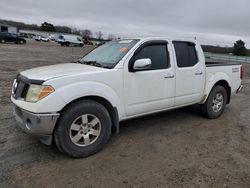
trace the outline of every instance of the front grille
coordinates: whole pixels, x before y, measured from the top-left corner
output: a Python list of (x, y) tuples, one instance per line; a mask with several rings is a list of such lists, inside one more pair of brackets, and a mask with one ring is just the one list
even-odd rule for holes
[(25, 80), (27, 79), (23, 79), (23, 76), (18, 75), (16, 79), (16, 88), (13, 89), (14, 91), (13, 95), (15, 99), (20, 99), (20, 98), (24, 99), (26, 96), (27, 92), (29, 88), (29, 83), (26, 83)]
[(25, 85), (21, 94), (21, 98), (25, 98), (27, 94), (29, 88), (29, 84), (25, 84)]
[(25, 98), (29, 87), (29, 84), (27, 84), (21, 81), (17, 81), (17, 87), (14, 93), (14, 97), (17, 99), (21, 98)]
[(36, 80), (30, 79), (20, 74), (18, 74), (16, 80), (16, 85), (14, 82), (13, 87), (13, 94), (12, 94), (15, 99), (25, 99), (26, 96), (29, 88), (30, 84), (33, 84), (42, 85), (44, 81), (42, 80)]

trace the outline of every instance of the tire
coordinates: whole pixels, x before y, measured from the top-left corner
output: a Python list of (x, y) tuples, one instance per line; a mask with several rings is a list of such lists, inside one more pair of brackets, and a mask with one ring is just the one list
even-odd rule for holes
[(83, 44), (79, 44), (79, 47), (83, 47)]
[(3, 39), (1, 39), (1, 43), (5, 43), (6, 41)]
[(210, 119), (215, 119), (221, 116), (225, 109), (227, 101), (227, 94), (226, 90), (223, 86), (217, 85), (215, 86), (214, 86), (209, 95), (206, 102), (205, 103), (201, 105), (202, 114), (206, 117)]
[(19, 43), (20, 44), (24, 44), (26, 42), (24, 40), (20, 40)]
[(62, 152), (72, 157), (77, 158), (86, 157), (94, 154), (101, 150), (109, 140), (111, 133), (111, 119), (109, 114), (107, 110), (104, 106), (97, 102), (90, 100), (80, 100), (66, 108), (61, 115), (56, 128), (54, 132), (54, 137), (57, 148)]

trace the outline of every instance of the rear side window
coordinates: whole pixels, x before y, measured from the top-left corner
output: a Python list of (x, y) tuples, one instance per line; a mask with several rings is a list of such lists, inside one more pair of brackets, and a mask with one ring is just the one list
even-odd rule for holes
[(152, 65), (150, 70), (164, 69), (168, 67), (169, 65), (169, 61), (167, 47), (166, 45), (150, 45), (145, 47), (135, 56), (135, 60), (147, 58), (151, 59)]
[(197, 54), (195, 46), (195, 44), (188, 42), (173, 42), (175, 50), (177, 62), (178, 67), (191, 67), (198, 63), (198, 59)]

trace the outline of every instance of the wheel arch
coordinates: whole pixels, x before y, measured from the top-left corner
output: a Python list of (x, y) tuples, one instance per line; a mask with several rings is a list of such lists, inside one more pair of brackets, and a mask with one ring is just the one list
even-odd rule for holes
[(225, 88), (227, 93), (227, 104), (229, 104), (231, 99), (231, 87), (228, 81), (224, 79), (220, 80), (219, 80), (216, 82), (211, 86), (210, 86), (211, 88), (208, 93), (207, 91), (206, 94), (205, 94), (201, 103), (201, 104), (205, 103), (212, 90), (215, 86), (219, 85)]
[[(102, 97), (94, 95), (89, 95), (91, 96), (86, 96), (75, 99), (70, 102), (63, 107), (60, 112), (62, 112), (64, 111), (72, 105), (77, 102), (81, 100), (91, 100), (99, 103), (103, 105), (107, 110), (111, 118), (112, 124), (112, 132), (115, 133), (119, 133), (119, 116), (117, 107), (113, 106), (110, 101)], [(55, 131), (57, 124), (54, 129)], [(60, 118), (56, 121), (58, 122)]]
[(227, 93), (227, 104), (229, 104), (231, 99), (231, 88), (229, 84), (226, 80), (219, 80), (221, 81), (216, 82), (214, 86), (213, 87), (215, 87), (217, 85), (219, 85), (225, 88)]

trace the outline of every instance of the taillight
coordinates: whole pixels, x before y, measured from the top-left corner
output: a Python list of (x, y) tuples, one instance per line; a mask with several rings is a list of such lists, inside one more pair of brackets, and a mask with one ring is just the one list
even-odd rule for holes
[(244, 69), (243, 71), (243, 66), (241, 64), (240, 73), (240, 78), (243, 79)]

